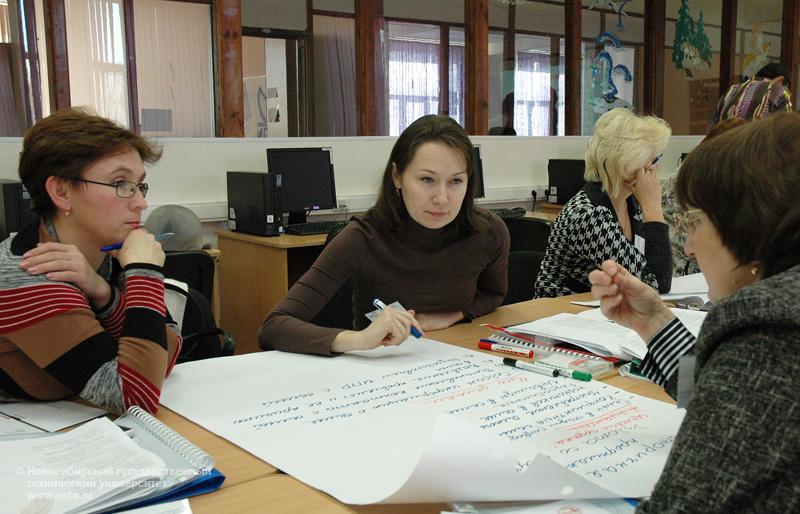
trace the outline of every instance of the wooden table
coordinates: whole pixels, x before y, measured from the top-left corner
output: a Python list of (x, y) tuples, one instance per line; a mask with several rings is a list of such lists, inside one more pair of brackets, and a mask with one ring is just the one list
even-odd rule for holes
[[(162, 406), (157, 417), (215, 457), (217, 467), (227, 476), (224, 487), (220, 491), (189, 499), (195, 513), (232, 513), (265, 512), (285, 514), (326, 513), (389, 514), (437, 514), (448, 507), (444, 504), (416, 504), (356, 506), (342, 504), (333, 498), (309, 487), (290, 477), (238, 447)], [(500, 326), (521, 323), (563, 312), (576, 313), (586, 309), (569, 301), (589, 299), (589, 294), (561, 298), (532, 300), (501, 307), (495, 312), (466, 324), (459, 324), (444, 330), (426, 333), (430, 338), (471, 349), (476, 349), (478, 339), (489, 332), (479, 324), (488, 323)], [(614, 375), (604, 379), (607, 383), (646, 397), (673, 403), (663, 390), (654, 384)]]
[(235, 338), (237, 354), (259, 351), (256, 335), (260, 324), (273, 307), (281, 300), (291, 286), (311, 265), (320, 253), (326, 238), (325, 234), (304, 236), (286, 235), (263, 237), (224, 230), (217, 233), (221, 254), (218, 265), (220, 296), (220, 327)]
[(555, 220), (563, 206), (561, 205), (542, 202), (537, 202), (533, 211), (527, 211), (524, 217), (534, 218), (546, 220), (551, 222)]

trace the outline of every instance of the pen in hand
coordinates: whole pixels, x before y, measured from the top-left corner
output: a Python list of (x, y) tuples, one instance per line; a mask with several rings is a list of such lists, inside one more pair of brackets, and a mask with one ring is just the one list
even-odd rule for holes
[[(102, 252), (107, 252), (111, 251), (118, 250), (123, 246), (123, 242), (117, 242), (112, 244), (101, 247), (100, 250)], [(158, 241), (162, 241), (167, 239), (175, 235), (172, 231), (156, 235), (155, 238)]]
[[(381, 300), (377, 298), (373, 300), (373, 305), (377, 308), (382, 310), (387, 307)], [(410, 328), (410, 333), (416, 338), (421, 338), (422, 334), (417, 328), (412, 325)]]

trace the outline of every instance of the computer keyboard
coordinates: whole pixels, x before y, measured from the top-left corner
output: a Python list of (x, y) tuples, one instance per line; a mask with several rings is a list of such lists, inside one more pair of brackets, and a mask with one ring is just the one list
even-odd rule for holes
[(313, 222), (290, 224), (284, 226), (284, 234), (303, 235), (326, 234), (335, 228), (340, 227), (346, 224), (346, 221), (319, 221), (317, 222)]
[(493, 208), (488, 210), (494, 213), (501, 217), (523, 217), (526, 212), (525, 208), (521, 207), (515, 207), (513, 208)]

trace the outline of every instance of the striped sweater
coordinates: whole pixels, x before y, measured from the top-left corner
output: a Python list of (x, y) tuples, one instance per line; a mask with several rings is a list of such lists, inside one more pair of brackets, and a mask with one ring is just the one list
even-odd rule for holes
[(0, 394), (26, 399), (55, 400), (79, 394), (82, 398), (114, 412), (120, 412), (135, 404), (152, 413), (157, 412), (162, 384), (175, 362), (181, 346), (180, 336), (167, 325), (168, 316), (164, 302), (163, 274), (160, 267), (147, 264), (129, 264), (123, 271), (108, 257), (97, 272), (112, 284), (112, 297), (107, 306), (93, 307), (84, 292), (71, 283), (49, 281), (45, 276), (31, 276), (19, 267), (23, 254), (39, 242), (58, 240), (51, 223), (31, 224), (16, 236), (0, 243)]

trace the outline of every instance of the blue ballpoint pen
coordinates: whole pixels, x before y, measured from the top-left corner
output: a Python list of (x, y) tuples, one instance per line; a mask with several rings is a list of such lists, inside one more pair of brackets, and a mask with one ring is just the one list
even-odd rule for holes
[[(107, 252), (117, 250), (121, 248), (124, 242), (117, 242), (112, 244), (101, 247), (100, 250), (102, 252)], [(155, 238), (158, 241), (162, 241), (176, 235), (172, 232), (167, 232), (160, 234), (156, 235)]]
[[(383, 310), (386, 306), (381, 300), (377, 298), (373, 300), (373, 305), (377, 308)], [(422, 336), (421, 332), (415, 327), (411, 325), (410, 331), (412, 335), (416, 338), (421, 338)]]

